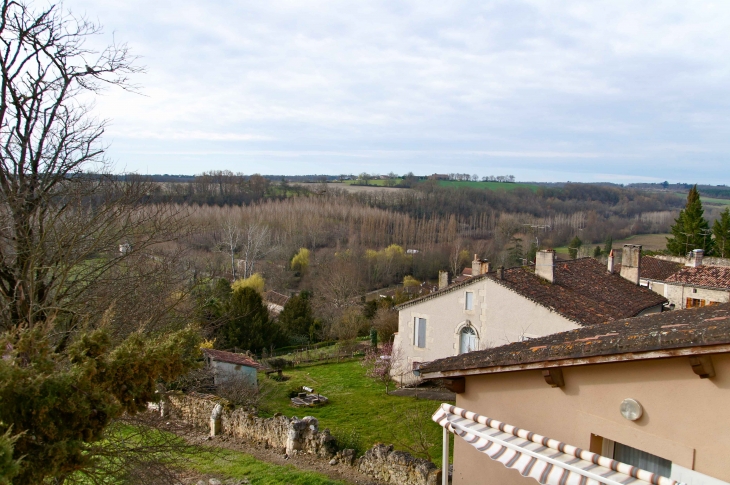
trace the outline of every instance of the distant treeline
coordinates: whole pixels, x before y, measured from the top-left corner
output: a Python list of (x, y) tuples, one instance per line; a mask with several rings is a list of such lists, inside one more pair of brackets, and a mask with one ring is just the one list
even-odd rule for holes
[[(666, 181), (661, 183), (643, 183), (631, 184), (630, 187), (639, 189), (658, 190), (662, 190), (676, 192), (687, 192), (692, 188), (693, 184), (682, 183), (670, 184)], [(730, 198), (730, 188), (726, 185), (719, 185), (715, 186), (711, 185), (697, 185), (697, 188), (701, 196), (717, 198)]]

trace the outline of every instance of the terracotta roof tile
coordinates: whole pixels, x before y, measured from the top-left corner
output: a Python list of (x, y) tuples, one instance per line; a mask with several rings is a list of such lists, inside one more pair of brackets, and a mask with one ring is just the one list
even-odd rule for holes
[(667, 282), (680, 283), (691, 285), (726, 289), (730, 290), (730, 267), (718, 266), (702, 266), (698, 267), (685, 267), (675, 274), (672, 275), (666, 279)]
[(654, 258), (649, 256), (644, 256), (641, 260), (640, 276), (643, 278), (658, 281), (663, 281), (679, 271), (685, 266), (681, 263)]
[(431, 362), (420, 367), (421, 373), (452, 371), (536, 363), (586, 357), (624, 354), (713, 345), (730, 344), (730, 303), (694, 309), (679, 310), (605, 323), (510, 344), (486, 350), (472, 352)]

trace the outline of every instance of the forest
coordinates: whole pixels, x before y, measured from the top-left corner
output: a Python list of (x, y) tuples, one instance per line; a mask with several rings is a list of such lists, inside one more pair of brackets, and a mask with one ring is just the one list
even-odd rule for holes
[[(447, 270), (454, 278), (476, 255), (506, 267), (530, 263), (537, 249), (564, 246), (580, 241), (584, 247), (573, 256), (599, 256), (607, 241), (625, 238), (635, 234), (667, 233), (685, 201), (671, 194), (600, 184), (568, 184), (500, 191), (463, 187), (442, 187), (435, 181), (419, 176), (413, 188), (386, 191), (350, 192), (324, 179), (317, 183), (303, 184), (227, 172), (208, 172), (182, 182), (148, 182), (152, 188), (143, 201), (150, 207), (169, 207), (185, 216), (186, 234), (168, 245), (185, 258), (199, 311), (197, 315), (206, 337), (215, 340), (216, 347), (248, 349), (258, 353), (283, 346), (330, 339), (352, 339), (377, 326), (381, 339), (388, 339), (397, 324), (393, 304), (432, 288), (440, 270)], [(244, 313), (256, 315), (265, 304), (264, 296), (268, 289), (286, 296), (301, 295), (291, 321), (288, 316), (257, 324), (266, 338), (232, 337), (229, 326)], [(246, 294), (246, 302), (232, 301), (236, 286), (258, 288)], [(388, 298), (374, 297), (389, 289)]]

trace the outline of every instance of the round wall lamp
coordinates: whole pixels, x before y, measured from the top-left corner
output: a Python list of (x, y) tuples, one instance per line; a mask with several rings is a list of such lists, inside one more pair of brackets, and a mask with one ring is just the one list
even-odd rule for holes
[(639, 419), (643, 414), (643, 409), (640, 403), (634, 399), (628, 398), (623, 400), (620, 406), (620, 412), (623, 417), (631, 421), (635, 421)]

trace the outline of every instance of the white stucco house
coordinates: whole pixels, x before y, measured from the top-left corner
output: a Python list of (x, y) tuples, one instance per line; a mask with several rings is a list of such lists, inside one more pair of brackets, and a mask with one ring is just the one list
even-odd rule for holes
[(218, 385), (232, 379), (242, 379), (246, 381), (253, 387), (257, 387), (257, 371), (263, 367), (260, 364), (246, 355), (224, 351), (209, 349), (203, 349), (203, 352), (206, 364), (214, 370), (214, 384)]
[(434, 293), (399, 305), (399, 329), (393, 340), (399, 362), (393, 372), (395, 379), (404, 384), (415, 380), (412, 371), (422, 363), (456, 355), (579, 328), (584, 326), (662, 311), (666, 298), (639, 284), (637, 267), (640, 260), (640, 246), (626, 246), (624, 250), (621, 275), (592, 258), (557, 262), (553, 251), (539, 251), (535, 267), (521, 267), (491, 271), (488, 263), (475, 258), (471, 277), (445, 287)]

